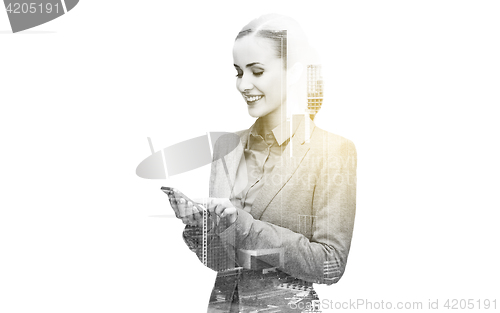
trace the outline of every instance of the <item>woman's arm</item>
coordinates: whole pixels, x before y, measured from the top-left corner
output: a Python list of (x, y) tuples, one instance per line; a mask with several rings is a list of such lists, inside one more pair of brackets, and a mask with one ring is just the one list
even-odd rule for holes
[[(276, 203), (286, 215), (291, 207), (303, 206), (303, 212), (309, 211), (312, 216), (312, 233), (308, 236), (274, 224), (270, 222), (255, 219), (251, 214), (241, 209), (237, 210), (237, 220), (228, 227), (215, 228), (209, 233), (207, 250), (212, 251), (229, 261), (223, 264), (237, 266), (237, 251), (246, 250), (280, 249), (283, 253), (283, 263), (279, 262), (274, 265), (290, 275), (310, 282), (330, 284), (337, 282), (344, 273), (352, 235), (354, 221), (356, 198), (356, 151), (353, 143), (336, 135), (333, 140), (327, 133), (328, 140), (316, 140), (320, 145), (320, 153), (323, 157), (323, 161), (312, 164), (303, 164), (306, 172), (314, 172), (317, 177), (312, 197), (310, 190), (300, 189), (291, 193), (291, 197), (275, 197)], [(187, 234), (187, 227), (184, 233), (185, 242), (201, 257), (202, 245), (199, 240), (194, 244)], [(212, 201), (226, 208), (234, 208), (228, 200)], [(212, 166), (211, 185), (217, 172), (216, 167), (221, 165), (214, 162)], [(222, 268), (212, 260), (208, 267), (218, 270), (232, 267)], [(298, 200), (302, 198), (312, 198), (312, 203), (304, 203)], [(289, 188), (285, 184), (284, 189)]]
[[(274, 264), (285, 272), (297, 278), (312, 282), (329, 284), (337, 282), (344, 273), (351, 241), (355, 214), (356, 182), (356, 151), (352, 142), (345, 140), (340, 146), (336, 145), (331, 151), (335, 151), (335, 158), (327, 158), (323, 163), (314, 191), (312, 206), (312, 236), (309, 238), (300, 233), (273, 224), (268, 222), (254, 219), (252, 215), (242, 210), (238, 210), (238, 217), (235, 223), (218, 235), (220, 239), (234, 242), (232, 249), (237, 250), (283, 249), (284, 264)], [(285, 199), (286, 205), (293, 205), (293, 199)], [(327, 162), (335, 159), (338, 164)], [(285, 206), (282, 212), (288, 212)], [(301, 197), (298, 193), (295, 197)]]

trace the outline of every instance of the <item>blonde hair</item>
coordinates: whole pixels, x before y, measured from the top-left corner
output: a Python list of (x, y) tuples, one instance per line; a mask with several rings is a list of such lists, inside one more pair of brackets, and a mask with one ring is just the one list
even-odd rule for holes
[(273, 42), (277, 57), (282, 58), (286, 66), (287, 62), (291, 64), (298, 62), (306, 64), (312, 63), (310, 57), (312, 50), (309, 45), (305, 34), (298, 23), (293, 19), (287, 16), (276, 14), (266, 14), (253, 20), (241, 29), (235, 40), (239, 39), (246, 36), (256, 36), (269, 39)]

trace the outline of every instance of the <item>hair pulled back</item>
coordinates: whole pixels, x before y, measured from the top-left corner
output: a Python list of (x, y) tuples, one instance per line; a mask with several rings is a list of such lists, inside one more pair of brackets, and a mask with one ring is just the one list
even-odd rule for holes
[(235, 40), (239, 39), (246, 36), (255, 36), (268, 39), (272, 41), (277, 57), (283, 59), (283, 64), (287, 67), (287, 62), (291, 64), (298, 62), (309, 63), (308, 56), (311, 52), (305, 35), (298, 23), (290, 17), (276, 14), (267, 14), (253, 20), (241, 29)]

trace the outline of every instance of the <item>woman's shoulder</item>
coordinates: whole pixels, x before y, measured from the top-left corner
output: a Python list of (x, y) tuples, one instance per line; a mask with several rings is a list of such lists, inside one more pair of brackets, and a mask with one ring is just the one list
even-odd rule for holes
[(216, 139), (214, 146), (214, 153), (217, 157), (217, 155), (226, 155), (240, 145), (244, 137), (248, 135), (249, 129), (233, 132), (227, 132), (222, 135)]
[(315, 126), (314, 130), (311, 135), (310, 144), (311, 142), (311, 148), (316, 149), (325, 150), (332, 153), (339, 152), (343, 152), (356, 155), (356, 149), (354, 143), (350, 140), (344, 137), (327, 131), (316, 126)]
[(233, 132), (226, 132), (219, 137), (218, 137), (216, 141), (216, 145), (225, 145), (229, 143), (233, 143), (240, 142), (246, 136), (248, 136), (249, 129), (244, 129), (246, 130), (242, 130)]
[(242, 138), (247, 135), (248, 135), (248, 134), (250, 131), (250, 129), (246, 129), (242, 130), (234, 132), (234, 134), (238, 135), (241, 139)]

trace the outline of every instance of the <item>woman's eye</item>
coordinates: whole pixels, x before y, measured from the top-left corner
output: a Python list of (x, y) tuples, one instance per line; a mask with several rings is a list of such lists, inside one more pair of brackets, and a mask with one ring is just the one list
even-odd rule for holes
[(243, 72), (239, 71), (237, 71), (237, 73), (236, 77), (238, 78), (242, 78), (243, 74)]
[(259, 77), (257, 76), (261, 76), (264, 72), (265, 71), (261, 71), (257, 72), (253, 72), (253, 75)]

